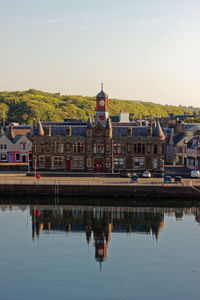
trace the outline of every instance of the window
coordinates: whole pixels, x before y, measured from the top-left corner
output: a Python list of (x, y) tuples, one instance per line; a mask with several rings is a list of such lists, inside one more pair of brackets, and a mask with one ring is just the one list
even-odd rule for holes
[(32, 154), (30, 152), (28, 157), (29, 161), (32, 161)]
[(45, 158), (43, 156), (39, 156), (38, 161), (38, 168), (44, 168), (45, 166)]
[(145, 144), (142, 144), (142, 152), (144, 155), (145, 151)]
[(61, 169), (59, 168), (64, 168), (64, 161), (63, 157), (54, 157), (53, 160), (54, 164), (54, 168)]
[(117, 168), (123, 168), (124, 163), (124, 159), (122, 158), (115, 158), (114, 161), (114, 167)]
[(120, 154), (124, 154), (125, 152), (125, 148), (124, 144), (119, 143), (115, 143), (117, 144), (114, 144), (114, 153)]
[(20, 161), (20, 154), (18, 153), (15, 154), (15, 159), (16, 161)]
[(63, 153), (64, 151), (64, 144), (62, 142), (60, 145), (60, 152)]
[(22, 144), (21, 148), (22, 146), (22, 150), (26, 150), (26, 144)]
[(175, 148), (177, 148), (177, 153), (183, 153), (183, 147), (179, 146)]
[(42, 143), (40, 143), (40, 148), (39, 149), (41, 150), (39, 150), (42, 154), (44, 151), (44, 144)]
[(4, 145), (4, 149), (6, 150), (7, 149), (7, 145), (5, 143)]
[(137, 143), (139, 144), (134, 144), (133, 147), (133, 153), (143, 153), (144, 155), (145, 151), (145, 144)]
[(3, 150), (3, 144), (1, 144), (0, 147), (1, 150)]
[(2, 162), (5, 161), (7, 161), (7, 155), (5, 154), (1, 154), (1, 156), (0, 157)]
[(74, 143), (73, 146), (73, 152), (76, 153), (84, 153), (84, 143), (82, 142), (77, 142), (79, 143)]
[(134, 164), (134, 168), (144, 168), (144, 158), (135, 158), (133, 164)]
[(83, 169), (84, 167), (84, 160), (83, 159), (75, 158), (73, 161), (73, 167), (76, 169)]
[(154, 158), (153, 161), (153, 168), (156, 169), (157, 167), (157, 158)]
[(94, 153), (103, 154), (104, 152), (104, 144), (94, 144), (94, 148), (93, 149)]

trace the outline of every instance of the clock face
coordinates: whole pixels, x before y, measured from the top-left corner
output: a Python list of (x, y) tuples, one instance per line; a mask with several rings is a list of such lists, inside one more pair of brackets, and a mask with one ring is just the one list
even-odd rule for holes
[(105, 102), (104, 100), (100, 100), (99, 104), (102, 106), (106, 103)]

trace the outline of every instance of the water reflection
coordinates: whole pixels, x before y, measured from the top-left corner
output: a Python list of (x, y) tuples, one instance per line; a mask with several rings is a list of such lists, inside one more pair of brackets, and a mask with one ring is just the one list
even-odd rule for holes
[[(100, 263), (100, 268), (107, 257), (107, 251), (111, 237), (111, 234), (116, 232), (132, 234), (141, 234), (152, 235), (152, 238), (157, 242), (165, 224), (164, 219), (165, 216), (173, 217), (177, 220), (181, 220), (186, 215), (194, 215), (195, 221), (200, 223), (200, 208), (174, 208), (142, 207), (104, 207), (82, 206), (41, 206), (43, 205), (32, 206), (20, 205), (19, 208), (23, 211), (30, 209), (30, 214), (32, 222), (32, 238), (34, 242), (36, 238), (39, 239), (41, 234), (46, 234), (55, 231), (60, 231), (68, 233), (73, 232), (85, 232), (86, 240), (88, 245), (93, 242), (95, 249), (95, 260)], [(1, 211), (11, 210), (17, 205), (0, 205)]]
[[(36, 236), (39, 240), (41, 234), (45, 234), (54, 231), (63, 231), (68, 233), (73, 232), (85, 232), (86, 241), (89, 245), (93, 241), (95, 249), (95, 259), (100, 263), (100, 267), (102, 266), (102, 262), (106, 260), (108, 248), (112, 233), (116, 232), (134, 234), (141, 234), (152, 235), (152, 237), (157, 242), (164, 227), (164, 216), (168, 215), (180, 220), (182, 219), (184, 215), (193, 214), (197, 222), (200, 222), (200, 208), (159, 208), (137, 207), (132, 208), (128, 207), (97, 207), (75, 206), (30, 206), (30, 213), (32, 221), (32, 237), (34, 242)], [(20, 209), (27, 209), (24, 206)], [(9, 209), (13, 209), (10, 205)], [(2, 205), (2, 210), (5, 209)]]
[[(1, 299), (67, 299), (84, 299), (91, 300), (110, 299), (114, 300), (125, 299), (139, 299), (143, 300), (150, 299), (199, 299), (200, 273), (199, 253), (200, 241), (200, 207), (184, 208), (114, 207), (39, 205), (0, 205), (0, 240), (1, 244), (0, 273)], [(99, 273), (99, 266), (103, 268), (103, 272)]]

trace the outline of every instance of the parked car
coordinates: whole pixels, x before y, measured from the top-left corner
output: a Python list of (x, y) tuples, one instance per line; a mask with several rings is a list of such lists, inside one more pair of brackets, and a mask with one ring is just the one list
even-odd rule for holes
[(172, 180), (171, 176), (164, 176), (163, 181), (165, 183), (171, 183), (172, 181)]
[(174, 183), (181, 183), (182, 181), (182, 177), (180, 176), (175, 176), (174, 181)]
[(131, 182), (138, 182), (138, 175), (132, 175), (131, 178)]
[(142, 175), (144, 178), (151, 178), (151, 173), (148, 171), (144, 171)]
[(197, 170), (192, 170), (191, 173), (191, 177), (194, 178), (199, 178), (200, 176), (200, 172)]

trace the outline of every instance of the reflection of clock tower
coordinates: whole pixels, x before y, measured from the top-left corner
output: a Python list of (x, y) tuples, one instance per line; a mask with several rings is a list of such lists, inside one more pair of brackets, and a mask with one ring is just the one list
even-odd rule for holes
[(94, 123), (95, 126), (98, 122), (99, 121), (104, 125), (106, 125), (106, 121), (109, 117), (108, 108), (108, 96), (103, 90), (103, 82), (101, 85), (101, 91), (97, 94), (96, 99), (96, 111)]

